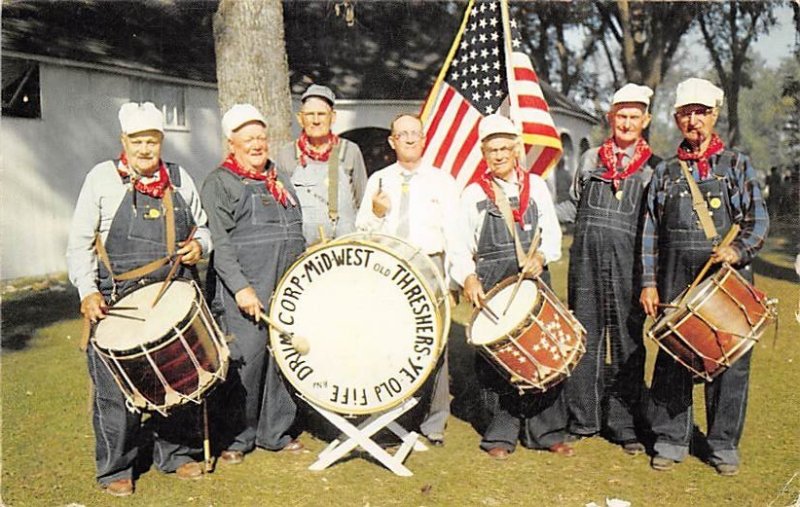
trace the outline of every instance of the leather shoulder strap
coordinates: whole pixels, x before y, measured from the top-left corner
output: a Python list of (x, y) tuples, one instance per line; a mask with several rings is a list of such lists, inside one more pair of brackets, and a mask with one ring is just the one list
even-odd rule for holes
[(524, 265), (525, 254), (516, 231), (516, 227), (514, 223), (513, 216), (508, 198), (499, 185), (494, 181), (491, 182), (496, 199), (496, 204), (502, 215), (508, 230), (514, 240), (517, 260), (520, 268)]
[(340, 154), (340, 148), (341, 144), (337, 144), (332, 150), (329, 156), (328, 163), (328, 212), (330, 220), (335, 223), (338, 219), (339, 215), (338, 207), (339, 167), (340, 162), (339, 158)]

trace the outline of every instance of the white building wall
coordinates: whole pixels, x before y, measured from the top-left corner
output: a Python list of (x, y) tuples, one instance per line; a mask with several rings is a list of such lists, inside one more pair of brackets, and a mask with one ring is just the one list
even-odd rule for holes
[[(0, 124), (0, 235), (1, 280), (66, 271), (65, 252), (71, 216), (85, 175), (95, 164), (118, 155), (121, 149), (117, 113), (120, 106), (128, 100), (131, 87), (128, 76), (108, 72), (47, 63), (40, 63), (40, 78), (42, 119), (3, 118)], [(186, 128), (167, 130), (163, 158), (180, 164), (190, 172), (199, 187), (205, 177), (222, 160), (223, 152), (216, 88), (186, 85)], [(398, 113), (418, 112), (422, 102), (378, 100), (366, 101), (342, 100), (337, 102), (337, 118), (333, 131), (339, 133), (366, 127), (386, 128)], [(570, 133), (577, 154), (579, 140), (588, 136), (591, 125), (582, 120), (553, 111), (558, 131)], [(294, 135), (300, 134), (296, 121), (292, 127)], [(294, 111), (298, 109), (299, 102), (296, 98), (293, 102)]]

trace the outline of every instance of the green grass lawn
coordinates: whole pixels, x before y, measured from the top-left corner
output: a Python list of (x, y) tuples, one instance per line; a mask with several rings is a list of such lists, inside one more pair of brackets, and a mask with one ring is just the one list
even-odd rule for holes
[[(308, 450), (295, 456), (256, 450), (239, 466), (221, 466), (200, 481), (184, 482), (150, 468), (139, 478), (135, 496), (116, 500), (98, 490), (94, 482), (93, 439), (88, 402), (89, 383), (84, 356), (78, 351), (79, 327), (76, 293), (40, 293), (3, 302), (2, 401), (2, 502), (8, 506), (124, 505), (254, 506), (258, 505), (441, 506), (582, 506), (592, 501), (604, 506), (605, 497), (626, 499), (636, 506), (800, 506), (800, 379), (797, 372), (800, 361), (800, 327), (794, 317), (799, 295), (794, 270), (791, 243), (776, 237), (756, 263), (757, 284), (772, 297), (780, 298), (780, 325), (776, 342), (771, 328), (756, 347), (752, 363), (749, 407), (741, 450), (743, 465), (739, 477), (719, 478), (712, 468), (692, 456), (668, 474), (650, 470), (647, 456), (628, 457), (619, 448), (598, 438), (578, 442), (576, 458), (567, 459), (519, 447), (507, 462), (494, 462), (478, 449), (479, 435), (468, 422), (452, 416), (448, 428), (445, 447), (411, 454), (405, 463), (415, 476), (399, 478), (363, 454), (352, 456), (319, 473), (307, 469), (326, 444), (307, 433), (300, 436)], [(457, 376), (470, 357), (465, 344), (452, 344), (453, 393), (464, 393), (464, 379)], [(566, 258), (553, 265), (554, 286), (559, 295), (565, 296)], [(701, 431), (705, 428), (701, 387), (695, 391), (696, 421)], [(652, 367), (655, 346), (648, 342), (648, 372)], [(462, 306), (454, 313), (462, 322), (468, 311)]]

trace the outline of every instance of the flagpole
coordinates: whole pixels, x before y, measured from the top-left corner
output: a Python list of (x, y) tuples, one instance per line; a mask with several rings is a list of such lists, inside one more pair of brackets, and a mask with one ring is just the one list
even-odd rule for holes
[(423, 124), (425, 124), (432, 108), (436, 101), (440, 87), (449, 68), (453, 58), (458, 48), (474, 4), (474, 0), (470, 0), (468, 5), (458, 32), (450, 49), (438, 76), (427, 98), (420, 114), (420, 118)]
[[(511, 38), (510, 16), (508, 2), (507, 0), (501, 0), (501, 15), (503, 27), (503, 33), (506, 77), (509, 96), (509, 118), (517, 124), (520, 116), (518, 100), (515, 88), (515, 81), (513, 73)], [(521, 125), (516, 126), (521, 127)]]

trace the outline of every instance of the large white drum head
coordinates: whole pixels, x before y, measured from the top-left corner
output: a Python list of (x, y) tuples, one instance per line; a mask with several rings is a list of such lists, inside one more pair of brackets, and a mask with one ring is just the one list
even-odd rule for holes
[[(112, 313), (122, 316), (109, 315), (99, 322), (95, 330), (94, 339), (95, 343), (100, 349), (108, 351), (130, 351), (136, 349), (142, 345), (157, 341), (172, 331), (173, 327), (188, 315), (197, 296), (194, 286), (189, 282), (174, 279), (160, 299), (156, 306), (151, 308), (152, 303), (162, 286), (161, 282), (145, 286), (122, 298), (110, 309)], [(122, 310), (114, 311), (114, 307), (136, 307), (135, 310)]]
[(338, 240), (313, 249), (290, 268), (276, 288), (270, 310), (271, 318), (308, 345), (308, 352), (303, 356), (292, 346), (291, 339), (271, 329), (271, 349), (281, 371), (302, 395), (319, 406), (343, 414), (367, 414), (392, 407), (410, 396), (421, 386), (437, 361), (443, 329), (439, 308), (443, 302), (437, 301), (431, 289), (410, 263), (395, 252), (375, 242), (350, 238), (344, 241)]
[(487, 316), (485, 312), (477, 313), (470, 329), (470, 342), (475, 345), (488, 345), (506, 337), (529, 316), (531, 311), (537, 300), (538, 289), (534, 280), (524, 278), (507, 312), (503, 315), (503, 311), (512, 295), (514, 284), (509, 284), (492, 293), (485, 303), (500, 318), (496, 323)]

